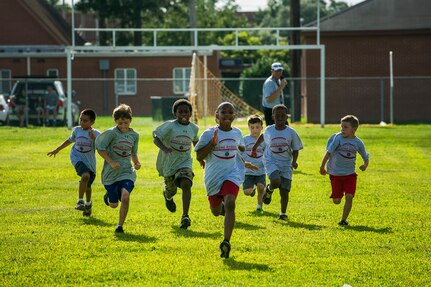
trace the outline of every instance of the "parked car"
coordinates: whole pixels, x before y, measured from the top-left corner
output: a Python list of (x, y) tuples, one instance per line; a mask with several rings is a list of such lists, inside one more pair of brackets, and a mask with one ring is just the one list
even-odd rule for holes
[[(27, 98), (26, 107), (26, 112), (28, 123), (35, 125), (44, 124), (39, 122), (40, 118), (38, 114), (39, 106), (38, 102), (46, 98), (48, 91), (48, 86), (51, 86), (58, 95), (58, 101), (55, 107), (57, 113), (56, 120), (52, 123), (52, 115), (50, 115), (51, 122), (45, 123), (46, 124), (59, 126), (67, 124), (67, 98), (61, 81), (53, 79), (27, 78), (29, 79), (18, 80), (13, 86), (8, 100), (9, 106), (9, 123), (12, 124), (18, 123), (18, 118), (14, 110), (14, 99), (20, 94), (22, 90), (26, 91)], [(72, 103), (71, 107), (72, 115), (72, 124), (76, 126), (79, 122), (79, 102), (74, 101), (74, 95), (72, 95)]]
[(0, 95), (0, 123), (1, 125), (5, 125), (7, 123), (8, 119), (9, 111), (9, 107), (5, 98), (4, 95)]

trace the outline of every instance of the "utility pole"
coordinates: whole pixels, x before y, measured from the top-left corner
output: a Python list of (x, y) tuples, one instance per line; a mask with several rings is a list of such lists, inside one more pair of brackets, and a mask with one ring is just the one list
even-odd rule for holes
[[(293, 49), (291, 51), (290, 75), (293, 79), (293, 87), (290, 87), (292, 92), (291, 95), (293, 95), (292, 112), (291, 122), (296, 122), (301, 120), (301, 83), (300, 79), (301, 75), (300, 66), (301, 50)], [(300, 27), (300, 0), (290, 0), (290, 27)], [(291, 38), (292, 43), (289, 44), (293, 45), (300, 45), (300, 39), (301, 35), (299, 30), (294, 30), (296, 31), (292, 31)]]
[[(196, 0), (189, 0), (189, 4), (190, 24), (190, 28), (192, 28), (192, 29), (196, 28)], [(194, 33), (191, 33), (191, 45), (193, 46), (198, 44), (199, 43), (195, 43), (195, 40)]]

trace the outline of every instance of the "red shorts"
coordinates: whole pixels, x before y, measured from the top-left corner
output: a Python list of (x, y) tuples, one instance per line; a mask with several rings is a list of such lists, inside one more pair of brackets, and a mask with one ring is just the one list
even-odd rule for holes
[(352, 194), (350, 195), (355, 196), (356, 188), (357, 174), (355, 173), (350, 175), (344, 176), (336, 176), (330, 175), (330, 176), (332, 191), (330, 198), (342, 198), (344, 195), (344, 193)]
[(216, 195), (208, 196), (208, 199), (211, 207), (216, 207), (220, 206), (223, 200), (225, 194), (226, 195), (231, 194), (237, 197), (239, 190), (239, 186), (230, 181), (224, 181), (219, 192)]

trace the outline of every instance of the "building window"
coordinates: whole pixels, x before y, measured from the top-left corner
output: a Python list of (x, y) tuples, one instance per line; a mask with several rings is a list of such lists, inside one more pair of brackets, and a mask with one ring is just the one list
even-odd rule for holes
[(58, 78), (59, 74), (59, 73), (58, 69), (48, 69), (47, 72), (47, 76), (50, 78)]
[(137, 86), (136, 81), (137, 83), (136, 74), (136, 69), (115, 69), (115, 91), (117, 95), (121, 94), (122, 95), (134, 95), (136, 94)]
[(4, 94), (5, 93), (9, 93), (11, 89), (11, 70), (0, 70), (0, 93)]
[(173, 71), (173, 79), (174, 77), (173, 86), (173, 90), (174, 94), (183, 94), (187, 93), (189, 89), (189, 85), (191, 70), (191, 68), (174, 68)]

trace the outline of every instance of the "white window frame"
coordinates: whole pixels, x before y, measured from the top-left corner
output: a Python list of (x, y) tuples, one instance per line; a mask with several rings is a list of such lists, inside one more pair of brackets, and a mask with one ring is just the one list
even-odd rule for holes
[[(176, 94), (181, 94), (183, 95), (187, 93), (189, 89), (190, 76), (191, 72), (191, 68), (189, 67), (177, 67), (172, 70), (173, 79), (173, 93)], [(180, 90), (177, 89), (177, 84), (179, 80), (181, 85)], [(180, 71), (181, 73), (181, 77), (177, 77), (177, 72)]]
[[(137, 93), (137, 70), (133, 68), (119, 68), (115, 69), (115, 94), (120, 95), (136, 95)], [(133, 74), (133, 76), (128, 76), (129, 72)], [(118, 74), (122, 73), (122, 75)]]
[(11, 76), (12, 74), (10, 69), (0, 69), (0, 93), (5, 94), (11, 91), (12, 85), (11, 80), (12, 76)]
[(55, 77), (58, 78), (59, 78), (59, 70), (55, 68), (49, 68), (51, 69), (47, 69), (46, 74), (49, 78), (50, 76), (51, 71), (53, 73), (55, 73)]

